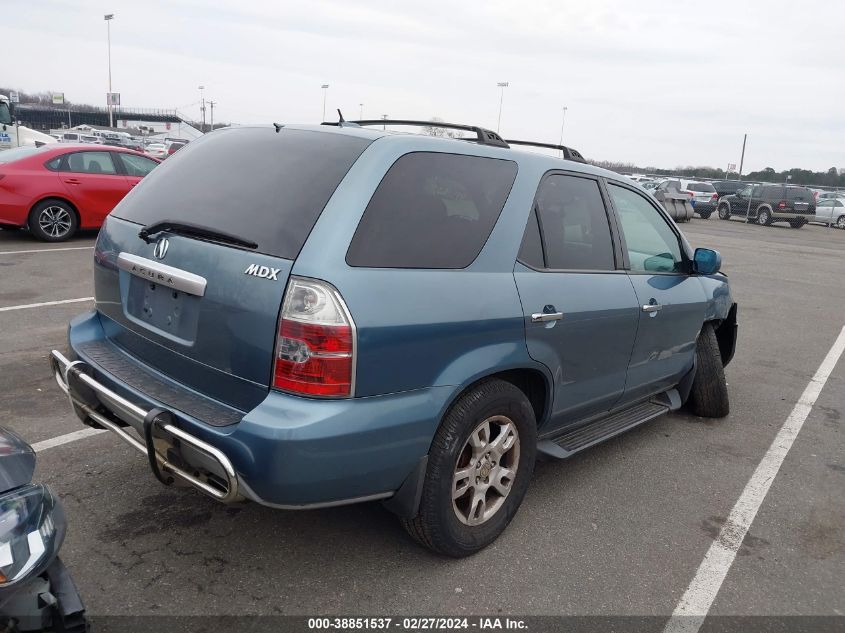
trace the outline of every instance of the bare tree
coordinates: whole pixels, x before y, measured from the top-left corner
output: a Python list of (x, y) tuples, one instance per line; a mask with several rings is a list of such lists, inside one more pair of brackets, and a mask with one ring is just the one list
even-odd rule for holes
[(455, 130), (447, 129), (442, 127), (438, 127), (436, 124), (445, 122), (442, 118), (436, 116), (429, 119), (432, 125), (424, 126), (422, 129), (424, 134), (437, 137), (448, 138), (455, 138), (458, 136)]

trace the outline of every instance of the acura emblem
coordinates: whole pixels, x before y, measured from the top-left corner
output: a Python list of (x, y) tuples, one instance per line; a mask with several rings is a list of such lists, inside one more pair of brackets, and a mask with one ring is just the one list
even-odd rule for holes
[(164, 259), (168, 250), (169, 246), (169, 240), (166, 238), (160, 238), (156, 243), (154, 250), (154, 255), (158, 260)]

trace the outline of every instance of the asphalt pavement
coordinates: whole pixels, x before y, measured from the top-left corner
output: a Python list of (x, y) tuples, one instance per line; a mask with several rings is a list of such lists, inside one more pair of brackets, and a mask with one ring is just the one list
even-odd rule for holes
[[(67, 513), (70, 528), (61, 553), (93, 615), (400, 614), (671, 615), (756, 467), (845, 324), (845, 231), (810, 225), (799, 230), (721, 221), (714, 217), (681, 225), (693, 245), (719, 249), (739, 307), (739, 339), (735, 358), (727, 370), (732, 413), (721, 421), (704, 420), (684, 413), (665, 416), (566, 461), (539, 463), (525, 502), (510, 527), (494, 545), (466, 560), (443, 559), (413, 544), (393, 516), (376, 503), (307, 512), (278, 511), (253, 504), (223, 506), (188, 489), (166, 488), (155, 481), (143, 459), (108, 432), (40, 452), (36, 476), (59, 492)], [(845, 615), (845, 452), (843, 446), (845, 363), (836, 365), (777, 475), (712, 606), (711, 613), (725, 615)], [(34, 443), (82, 429), (50, 375), (46, 354), (53, 348), (63, 349), (68, 319), (93, 305), (89, 301), (1, 310), (92, 296), (92, 234), (61, 245), (44, 245), (23, 232), (0, 231), (0, 422)]]

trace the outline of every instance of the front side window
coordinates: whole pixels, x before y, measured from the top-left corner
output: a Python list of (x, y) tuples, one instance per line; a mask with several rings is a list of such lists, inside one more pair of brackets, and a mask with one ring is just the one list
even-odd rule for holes
[(597, 180), (555, 173), (545, 178), (539, 187), (535, 201), (535, 207), (542, 231), (547, 268), (563, 270), (613, 270), (615, 266), (613, 252), (613, 244), (605, 208)]
[(117, 173), (112, 159), (108, 152), (78, 152), (67, 155), (66, 171), (90, 174), (101, 174), (112, 175)]
[(629, 189), (609, 183), (608, 187), (621, 224), (632, 272), (684, 272), (684, 266), (679, 239), (662, 215), (646, 198)]
[(458, 269), (470, 265), (479, 254), (497, 221), (516, 177), (517, 165), (511, 161), (473, 156), (426, 152), (415, 152), (400, 157), (389, 169), (370, 200), (352, 239), (346, 258), (348, 265), (362, 267)]
[(135, 177), (145, 177), (158, 163), (145, 157), (122, 153), (118, 155), (124, 166), (127, 175)]

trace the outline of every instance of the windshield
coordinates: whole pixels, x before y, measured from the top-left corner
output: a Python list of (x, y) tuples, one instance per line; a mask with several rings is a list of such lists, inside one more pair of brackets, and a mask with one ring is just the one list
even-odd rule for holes
[(6, 102), (0, 102), (0, 124), (11, 124), (12, 120), (10, 111), (9, 106)]

